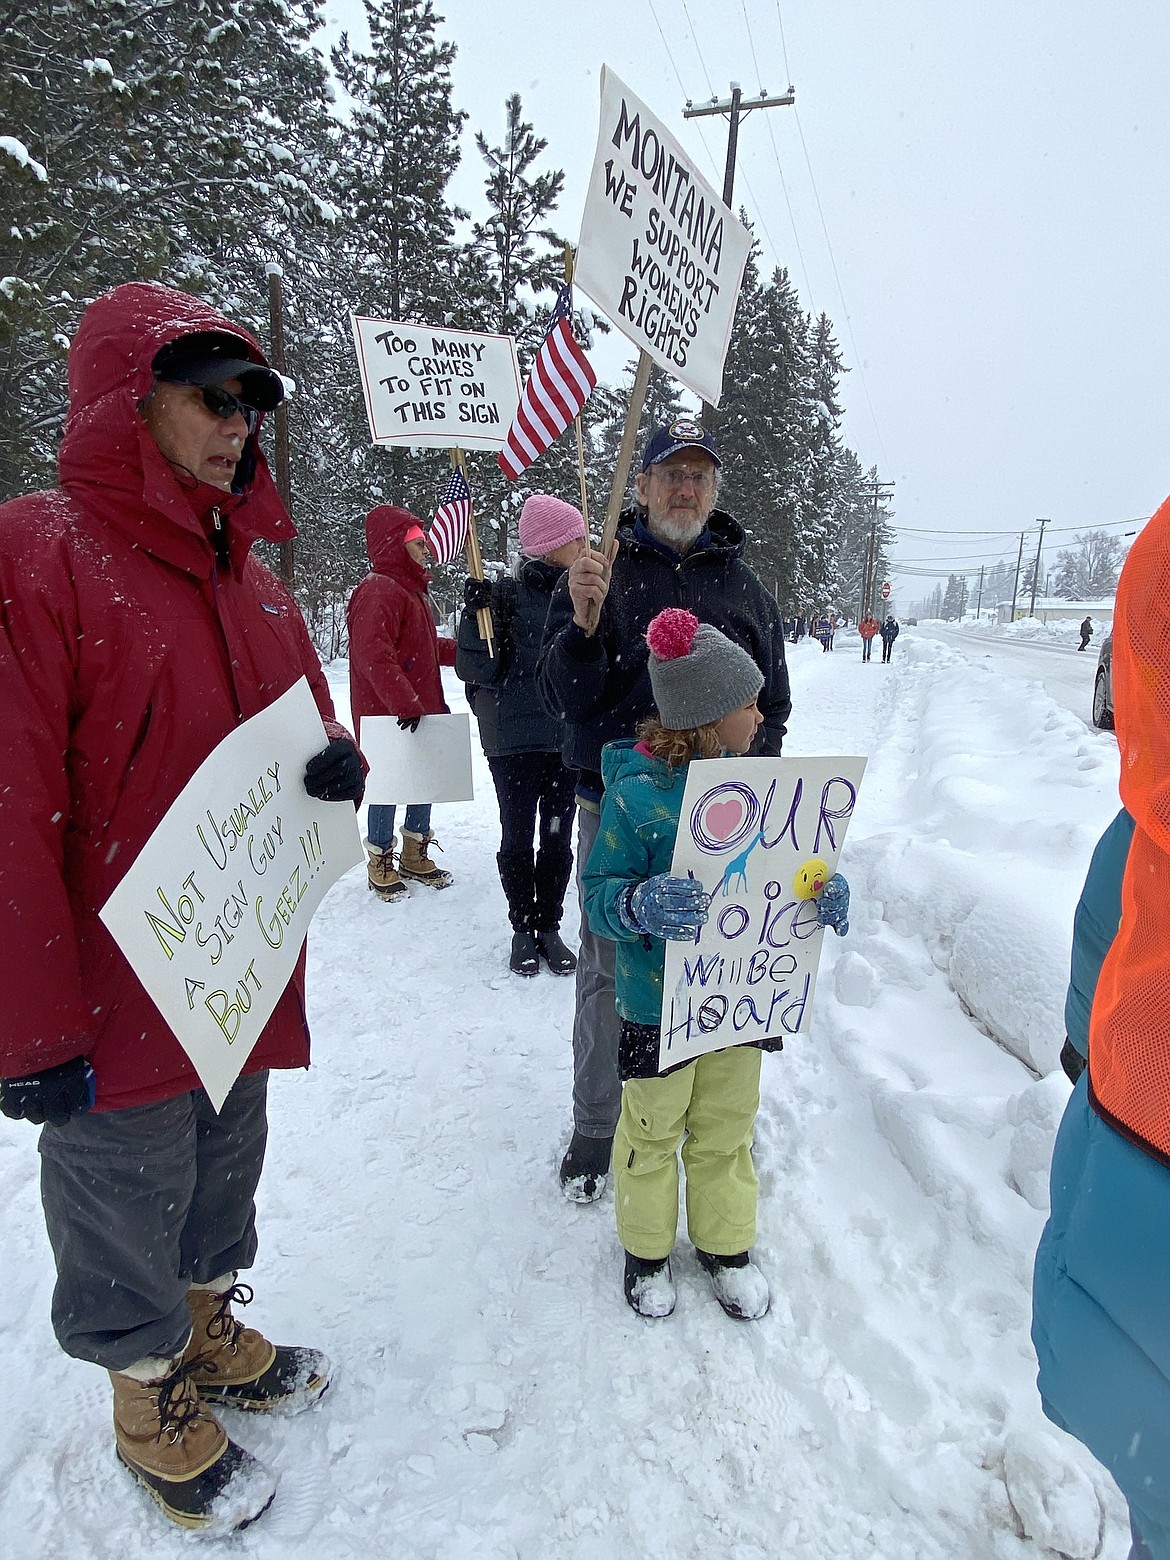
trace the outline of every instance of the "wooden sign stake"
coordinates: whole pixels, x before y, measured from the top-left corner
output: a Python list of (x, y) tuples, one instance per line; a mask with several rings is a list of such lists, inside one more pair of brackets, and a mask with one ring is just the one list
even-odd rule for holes
[[(615, 538), (630, 469), (635, 441), (647, 390), (652, 360), (645, 351), (640, 350), (613, 478), (600, 546), (603, 555), (607, 558)], [(594, 607), (589, 611), (586, 632), (591, 634), (596, 631), (600, 613), (599, 608)]]

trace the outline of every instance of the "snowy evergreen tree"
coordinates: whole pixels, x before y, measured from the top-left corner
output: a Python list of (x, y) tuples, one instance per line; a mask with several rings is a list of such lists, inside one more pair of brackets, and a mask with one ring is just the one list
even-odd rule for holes
[(85, 302), (128, 279), (157, 279), (210, 297), (243, 322), (259, 329), (266, 317), (265, 259), (291, 255), (316, 226), (336, 219), (321, 150), (327, 90), (323, 61), (307, 44), (318, 21), (315, 0), (257, 0), (245, 9), (230, 0), (198, 0), (181, 7), (136, 0), (28, 0), (5, 21), (0, 113), (7, 151), (0, 152), (0, 205), (11, 216), (0, 235), (0, 491), (9, 494), (50, 479), (65, 406), (64, 353)]
[(942, 599), (940, 616), (947, 621), (956, 621), (961, 619), (966, 609), (968, 590), (968, 582), (965, 576), (951, 574), (948, 579), (946, 589)]

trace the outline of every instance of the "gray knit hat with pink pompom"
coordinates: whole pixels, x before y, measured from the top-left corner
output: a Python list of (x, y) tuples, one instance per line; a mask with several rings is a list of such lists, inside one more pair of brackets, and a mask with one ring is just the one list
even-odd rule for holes
[(763, 686), (764, 676), (750, 655), (713, 626), (701, 623), (693, 613), (681, 608), (666, 608), (650, 622), (645, 637), (650, 649), (648, 665), (651, 684), (661, 724), (668, 730), (687, 730), (713, 723), (755, 699)]

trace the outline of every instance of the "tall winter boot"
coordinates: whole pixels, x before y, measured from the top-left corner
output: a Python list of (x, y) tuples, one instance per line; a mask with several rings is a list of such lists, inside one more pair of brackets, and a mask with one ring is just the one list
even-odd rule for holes
[(538, 951), (545, 960), (551, 972), (558, 975), (569, 975), (576, 970), (577, 959), (560, 937), (559, 930), (565, 894), (572, 871), (572, 852), (566, 847), (552, 848), (545, 843), (537, 856), (534, 869), (535, 901), (533, 920)]
[(198, 1365), (199, 1392), (203, 1401), (244, 1410), (293, 1414), (311, 1406), (321, 1397), (330, 1382), (331, 1368), (328, 1359), (316, 1349), (273, 1345), (258, 1331), (244, 1325), (232, 1313), (232, 1304), (248, 1305), (254, 1296), (250, 1286), (236, 1282), (234, 1273), (188, 1291), (187, 1300), (194, 1329), (184, 1358)]
[(386, 847), (371, 844), (367, 839), (365, 843), (368, 859), (368, 887), (385, 903), (406, 896), (407, 890), (394, 866), (393, 851), (393, 841)]
[(500, 850), (496, 858), (500, 879), (508, 904), (509, 919), (513, 932), (509, 957), (509, 968), (513, 973), (526, 977), (535, 977), (539, 972), (539, 959), (536, 938), (533, 927), (534, 885), (534, 859), (532, 850), (507, 852)]
[(428, 846), (433, 844), (437, 849), (441, 849), (432, 832), (421, 834), (402, 829), (402, 845), (398, 865), (399, 875), (411, 881), (416, 881), (437, 889), (445, 888), (454, 881), (452, 875), (436, 865), (428, 856)]
[(229, 1438), (213, 1414), (202, 1404), (196, 1382), (203, 1366), (197, 1357), (189, 1360), (144, 1360), (122, 1372), (109, 1372), (113, 1388), (113, 1414), (117, 1456), (173, 1523), (220, 1537), (253, 1522), (272, 1503), (276, 1482), (267, 1468)]

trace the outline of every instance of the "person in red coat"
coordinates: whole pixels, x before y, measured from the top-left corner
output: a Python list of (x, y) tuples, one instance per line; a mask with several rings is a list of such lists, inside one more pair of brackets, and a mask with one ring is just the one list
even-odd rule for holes
[(871, 611), (860, 620), (858, 627), (858, 632), (862, 640), (863, 652), (862, 658), (864, 663), (870, 661), (873, 639), (880, 631), (880, 624)]
[(117, 1455), (179, 1525), (218, 1531), (252, 1519), (273, 1496), (268, 1470), (228, 1439), (211, 1406), (299, 1409), (320, 1397), (330, 1366), (316, 1350), (276, 1347), (231, 1314), (252, 1292), (235, 1281), (256, 1256), (255, 1192), (264, 1159), (268, 1070), (308, 1065), (302, 959), (218, 1114), (190, 1061), (98, 914), (195, 770), (229, 733), (307, 676), (329, 743), (307, 766), (305, 788), (323, 799), (359, 802), (364, 779), (356, 744), (338, 724), (317, 656), (293, 599), (250, 551), (256, 539), (280, 541), (294, 535), (258, 444), (258, 425), (285, 393), (254, 338), (202, 301), (157, 285), (128, 283), (87, 307), (68, 354), (69, 414), (59, 456), (60, 487), (0, 504), (0, 943), (8, 963), (0, 991), (0, 1110), (41, 1125), (42, 1198), (57, 1270), (52, 1323), (63, 1350), (111, 1372)]
[[(356, 587), (348, 605), (351, 707), (359, 738), (362, 717), (397, 716), (399, 726), (414, 733), (425, 716), (449, 712), (442, 689), (441, 666), (455, 666), (456, 641), (438, 637), (429, 594), (428, 552), (421, 522), (408, 509), (383, 504), (370, 511), (364, 523), (371, 571)], [(382, 900), (389, 901), (405, 896), (404, 878), (442, 889), (454, 880), (428, 857), (428, 846), (434, 842), (429, 802), (406, 806), (397, 870), (393, 856), (395, 806), (371, 805), (367, 814), (368, 885)]]

